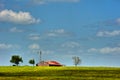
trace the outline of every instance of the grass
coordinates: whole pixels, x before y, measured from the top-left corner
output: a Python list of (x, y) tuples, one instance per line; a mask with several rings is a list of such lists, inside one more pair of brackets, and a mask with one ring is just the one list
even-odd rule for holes
[(2, 67), (1, 65), (0, 70), (0, 80), (120, 80), (120, 68), (103, 67), (32, 67), (28, 66), (24, 67), (22, 66), (16, 67), (10, 66)]

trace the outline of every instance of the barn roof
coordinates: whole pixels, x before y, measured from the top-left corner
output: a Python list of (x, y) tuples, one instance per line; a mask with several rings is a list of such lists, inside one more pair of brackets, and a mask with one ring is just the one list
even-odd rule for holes
[(45, 62), (51, 65), (61, 65), (59, 62), (55, 61), (47, 61)]
[(46, 65), (53, 66), (62, 66), (62, 64), (58, 63), (60, 62), (54, 61), (48, 60), (50, 61), (43, 61), (37, 64), (40, 66)]

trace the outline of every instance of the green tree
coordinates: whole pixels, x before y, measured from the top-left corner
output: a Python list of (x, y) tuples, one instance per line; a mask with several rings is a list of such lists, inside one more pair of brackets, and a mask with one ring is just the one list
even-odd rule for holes
[(35, 61), (36, 60), (32, 59), (28, 61), (30, 62), (28, 63), (33, 64), (34, 67)]
[(14, 65), (18, 66), (20, 62), (23, 62), (22, 57), (21, 57), (18, 55), (13, 55), (11, 58), (10, 62), (16, 64)]
[(79, 57), (75, 56), (73, 57), (72, 58), (75, 66), (76, 66), (81, 63), (81, 59)]

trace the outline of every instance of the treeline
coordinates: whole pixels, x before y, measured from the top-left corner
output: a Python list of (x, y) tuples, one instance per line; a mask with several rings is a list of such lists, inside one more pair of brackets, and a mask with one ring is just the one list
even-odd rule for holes
[[(13, 63), (13, 66), (17, 66), (21, 63), (23, 63), (23, 61), (22, 57), (21, 57), (18, 55), (13, 55), (10, 60), (11, 63)], [(76, 66), (81, 63), (81, 59), (77, 56), (73, 56), (75, 57), (72, 57), (74, 65)], [(30, 59), (28, 62), (28, 63), (33, 65), (34, 67), (35, 63), (35, 60), (34, 59)]]
[[(22, 57), (21, 57), (18, 55), (13, 55), (11, 58), (10, 62), (13, 63), (13, 66), (17, 66), (21, 63), (23, 63), (23, 61)], [(33, 65), (34, 67), (35, 63), (35, 60), (34, 59), (30, 59), (28, 62), (28, 63)]]

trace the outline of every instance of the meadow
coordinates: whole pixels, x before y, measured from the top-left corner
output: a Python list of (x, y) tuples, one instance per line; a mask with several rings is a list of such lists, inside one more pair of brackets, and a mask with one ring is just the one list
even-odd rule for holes
[(104, 67), (42, 67), (22, 66), (1, 66), (0, 69), (0, 80), (120, 80), (120, 68)]

